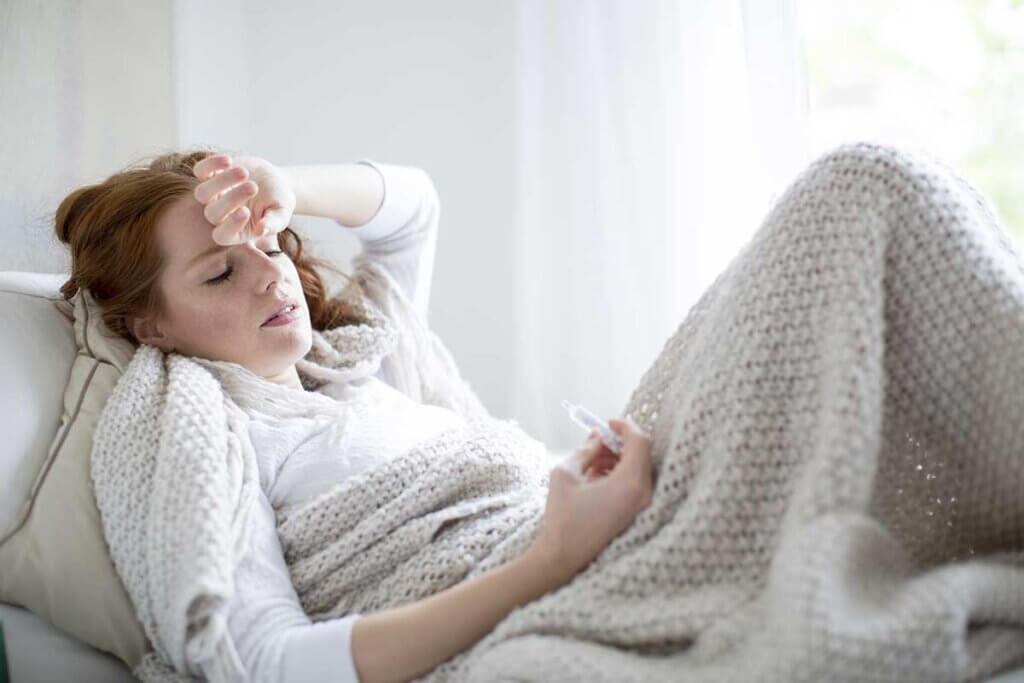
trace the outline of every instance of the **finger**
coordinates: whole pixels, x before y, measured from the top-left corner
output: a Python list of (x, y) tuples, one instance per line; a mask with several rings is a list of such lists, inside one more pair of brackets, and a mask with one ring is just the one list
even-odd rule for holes
[(599, 436), (596, 430), (591, 430), (587, 437), (583, 442), (579, 448), (581, 450), (591, 451), (599, 442)]
[(639, 473), (649, 477), (651, 469), (651, 453), (652, 441), (650, 436), (634, 424), (624, 423), (620, 420), (616, 420), (622, 428), (622, 440), (623, 446), (621, 455), (625, 465), (619, 469), (633, 474), (625, 474), (622, 476), (634, 476)]
[(251, 214), (251, 210), (246, 205), (259, 191), (251, 181), (235, 187), (227, 193), (216, 199), (204, 208), (204, 215), (211, 224), (218, 225), (224, 222), (241, 207), (246, 206), (248, 213)]
[(626, 433), (633, 433), (639, 435), (647, 435), (632, 418), (631, 416), (627, 416), (626, 419), (613, 418), (609, 419), (609, 425), (615, 433), (625, 436)]
[(594, 460), (590, 461), (591, 467), (597, 467), (601, 468), (608, 467), (613, 467), (618, 463), (618, 459), (614, 454), (609, 451), (606, 451), (598, 455)]
[(249, 209), (243, 206), (236, 210), (223, 222), (213, 228), (212, 237), (217, 244), (226, 245), (242, 244), (252, 238), (249, 232)]
[(230, 156), (224, 153), (214, 153), (197, 162), (193, 167), (193, 174), (197, 177), (204, 180), (208, 178), (218, 171), (228, 168), (231, 164)]
[(248, 170), (243, 167), (235, 166), (218, 173), (198, 185), (194, 191), (194, 196), (200, 203), (207, 204), (218, 196), (245, 180), (248, 176)]
[(570, 485), (577, 483), (583, 476), (578, 460), (572, 455), (560, 461), (551, 469), (549, 483), (551, 487)]
[(265, 211), (263, 218), (258, 222), (263, 235), (274, 234), (280, 232), (287, 226), (287, 220), (283, 209), (274, 208)]
[(615, 467), (618, 462), (618, 458), (606, 454), (602, 454), (590, 462), (590, 466), (597, 469), (610, 469)]
[(593, 446), (580, 450), (581, 458), (581, 462), (584, 469), (588, 467), (597, 465), (601, 463), (618, 462), (618, 456), (611, 451), (603, 442), (597, 441)]
[(598, 475), (603, 476), (615, 468), (618, 463), (618, 457), (606, 449), (588, 462), (584, 470), (584, 475)]
[(615, 459), (606, 459), (602, 458), (591, 462), (584, 472), (584, 476), (589, 480), (605, 476), (615, 469), (616, 463)]
[(620, 430), (625, 429), (631, 426), (636, 427), (635, 422), (632, 421), (631, 417), (624, 418), (609, 418), (609, 425), (615, 429)]
[(576, 452), (580, 471), (584, 473), (591, 467), (597, 455), (595, 451), (582, 449)]
[(233, 188), (220, 197), (207, 204), (204, 210), (204, 215), (209, 222), (215, 225), (219, 224), (231, 213), (243, 205), (257, 193), (258, 188), (255, 182), (248, 180)]

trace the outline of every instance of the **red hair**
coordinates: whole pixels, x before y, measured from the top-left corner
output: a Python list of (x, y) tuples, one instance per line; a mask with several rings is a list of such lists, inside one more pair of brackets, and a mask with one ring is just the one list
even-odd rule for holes
[[(178, 199), (192, 193), (200, 181), (193, 173), (193, 165), (217, 150), (202, 149), (194, 151), (169, 153), (118, 172), (100, 183), (77, 188), (60, 203), (55, 215), (56, 236), (71, 250), (71, 277), (61, 288), (62, 297), (70, 300), (81, 287), (87, 289), (101, 306), (106, 327), (137, 346), (138, 342), (131, 330), (131, 318), (160, 312), (164, 303), (156, 283), (164, 264), (156, 239), (156, 226), (161, 213)], [(295, 264), (310, 312), (312, 327), (321, 331), (340, 326), (366, 322), (360, 304), (364, 293), (358, 283), (326, 261), (305, 255), (301, 238), (289, 227), (278, 234), (280, 247)], [(326, 269), (347, 279), (354, 293), (348, 298), (329, 298), (318, 268)]]

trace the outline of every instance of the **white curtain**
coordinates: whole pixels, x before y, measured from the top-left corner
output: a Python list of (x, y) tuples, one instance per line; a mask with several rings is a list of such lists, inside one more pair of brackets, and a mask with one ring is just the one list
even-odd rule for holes
[(587, 406), (603, 418), (619, 416), (632, 390), (694, 302), (758, 227), (771, 202), (808, 161), (804, 69), (790, 0), (642, 0), (521, 0), (517, 3), (518, 123), (515, 320), (517, 360), (512, 402), (518, 423), (553, 449), (575, 448), (585, 436), (559, 405), (562, 398)]

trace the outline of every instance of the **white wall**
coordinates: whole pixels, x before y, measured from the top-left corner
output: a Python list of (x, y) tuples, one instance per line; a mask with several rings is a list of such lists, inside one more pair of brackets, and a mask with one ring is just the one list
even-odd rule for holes
[[(281, 164), (351, 161), (362, 157), (423, 168), (431, 175), (441, 198), (440, 228), (429, 315), (430, 326), (446, 341), (465, 376), (494, 414), (509, 416), (508, 372), (514, 361), (513, 346), (511, 233), (514, 223), (514, 4), (467, 0), (440, 0), (433, 2), (304, 2), (299, 10), (290, 4), (258, 0), (246, 4), (240, 30), (248, 75), (245, 107), (251, 151)], [(330, 221), (305, 217), (295, 221), (317, 240), (319, 250), (346, 267), (359, 242)], [(226, 120), (225, 138), (237, 122)], [(234, 62), (220, 70), (223, 75), (232, 73)]]
[[(493, 413), (510, 417), (508, 382), (513, 362), (512, 247), (514, 180), (514, 4), (450, 0), (431, 2), (338, 2), (325, 0), (296, 3), (230, 0), (209, 3), (192, 0), (47, 2), (0, 0), (0, 146), (0, 230), (17, 248), (0, 251), (0, 269), (55, 271), (67, 269), (65, 254), (53, 236), (52, 215), (61, 198), (78, 185), (99, 180), (142, 156), (196, 144), (253, 152), (279, 164), (345, 162), (363, 158), (422, 167), (433, 177), (443, 204), (428, 322), (450, 347), (464, 374)], [(295, 224), (318, 252), (348, 269), (359, 242), (328, 220), (297, 216)]]
[(68, 266), (66, 254), (54, 235), (52, 219), (60, 200), (71, 190), (85, 182), (95, 182), (135, 160), (176, 145), (175, 112), (171, 77), (171, 0), (122, 0), (72, 1), (0, 0), (0, 235), (6, 248), (0, 250), (0, 270), (64, 271)]
[[(644, 6), (534, 2), (304, 0), (286, 3), (267, 0), (60, 0), (0, 0), (0, 233), (14, 247), (0, 251), (0, 269), (65, 270), (66, 257), (53, 236), (52, 215), (61, 198), (78, 185), (99, 180), (144, 156), (199, 145), (250, 152), (282, 165), (355, 161), (362, 157), (423, 168), (434, 178), (442, 205), (428, 323), (446, 342), (465, 375), (493, 414), (519, 419), (527, 430), (557, 448), (576, 443), (580, 433), (557, 409), (558, 398), (571, 397), (606, 415), (618, 411), (636, 377), (702, 288), (697, 282), (666, 283), (654, 273), (648, 292), (612, 286), (638, 269), (650, 276), (643, 254), (660, 250), (682, 281), (708, 263), (712, 276), (736, 247), (708, 225), (724, 220), (714, 198), (734, 185), (722, 139), (749, 151), (731, 131), (745, 126), (718, 115), (738, 111), (721, 97), (751, 79), (764, 176), (786, 179), (801, 121), (787, 45), (794, 43), (782, 10), (790, 0), (744, 0), (743, 5), (650, 3)], [(359, 241), (329, 220), (298, 216), (293, 222), (316, 252), (348, 270)], [(608, 246), (625, 237), (637, 186), (647, 192), (644, 219), (660, 229), (627, 236), (638, 241), (628, 268)], [(605, 192), (596, 180), (595, 140), (648, 164), (640, 171), (605, 174)], [(581, 286), (592, 307), (644, 321), (633, 330), (608, 329), (601, 315), (586, 315), (578, 305)], [(589, 271), (572, 235), (589, 235), (596, 225), (612, 240), (591, 250)], [(655, 80), (631, 77), (653, 63), (672, 91), (647, 90)], [(604, 299), (594, 301), (585, 279), (603, 271)], [(604, 50), (613, 56), (602, 72), (591, 73), (587, 59)], [(590, 374), (611, 357), (630, 355), (614, 373)], [(633, 122), (637, 138), (613, 130), (620, 115)], [(676, 17), (652, 31), (637, 15)], [(671, 100), (663, 122), (648, 110)], [(564, 34), (555, 33), (551, 15), (564, 15)], [(681, 178), (668, 172), (673, 163), (692, 173)], [(679, 210), (671, 219), (656, 212), (663, 205)], [(541, 278), (544, 258), (558, 277)], [(654, 48), (669, 50), (666, 61), (655, 60)], [(678, 268), (679, 253), (696, 266)], [(664, 42), (647, 46), (647, 32)], [(661, 148), (672, 163), (657, 164)], [(635, 58), (620, 61), (627, 46)], [(623, 24), (635, 25), (629, 40)]]

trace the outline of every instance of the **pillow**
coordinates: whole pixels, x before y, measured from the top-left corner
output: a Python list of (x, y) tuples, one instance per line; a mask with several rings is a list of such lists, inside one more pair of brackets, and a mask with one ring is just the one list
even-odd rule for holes
[(4, 487), (0, 499), (0, 540), (4, 537), (18, 516), (41, 466), (61, 419), (61, 403), (76, 350), (72, 322), (54, 307), (53, 297), (60, 285), (60, 275), (37, 273), (0, 273), (0, 301), (6, 318), (0, 328), (0, 384), (6, 391), (0, 393), (0, 424), (6, 445), (0, 460), (0, 481)]
[(93, 433), (102, 408), (135, 351), (133, 345), (109, 332), (99, 316), (99, 307), (87, 292), (79, 292), (70, 303), (62, 300), (58, 289), (68, 276), (61, 274), (0, 273), (0, 299), (7, 317), (2, 332), (4, 356), (0, 361), (0, 386), (5, 386), (0, 427), (9, 446), (0, 457), (0, 480), (3, 486), (0, 508), (0, 600), (25, 607), (76, 638), (117, 657), (133, 669), (151, 647), (129, 597), (110, 559), (92, 489), (89, 467)]

